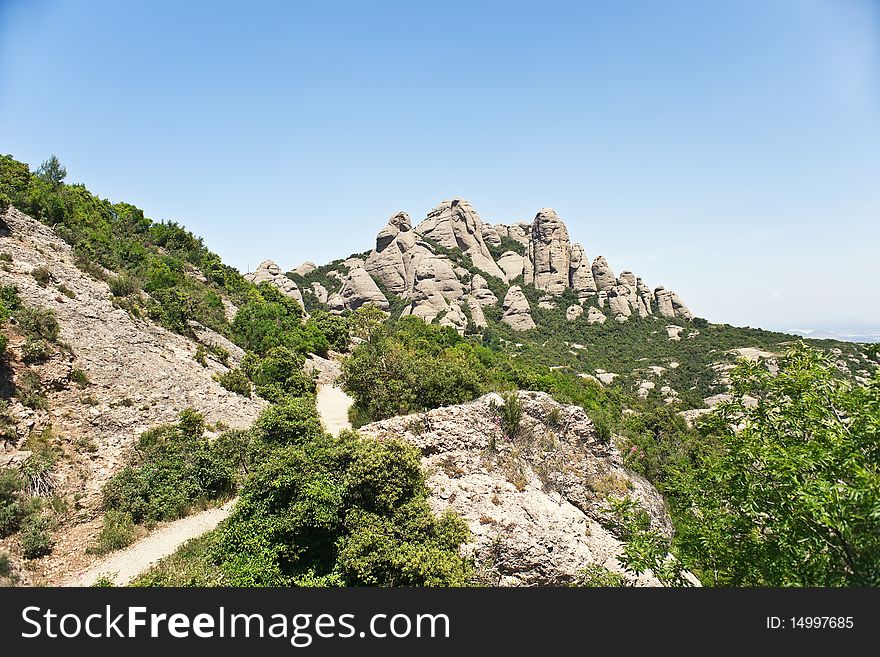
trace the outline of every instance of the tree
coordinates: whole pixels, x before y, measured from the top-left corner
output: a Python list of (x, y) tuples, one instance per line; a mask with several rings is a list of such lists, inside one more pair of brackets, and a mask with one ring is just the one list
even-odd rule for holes
[(62, 166), (57, 156), (54, 153), (48, 160), (44, 161), (36, 171), (36, 175), (47, 182), (54, 188), (59, 187), (66, 177), (67, 173), (66, 168)]
[(707, 454), (694, 468), (680, 472), (670, 491), (680, 512), (679, 543), (684, 560), (695, 565), (703, 581), (720, 585), (821, 586), (880, 585), (880, 377), (862, 387), (839, 377), (835, 367), (819, 352), (798, 344), (781, 359), (778, 376), (759, 363), (741, 363), (732, 373), (734, 399), (718, 407), (703, 428), (718, 437), (723, 447), (718, 455)]

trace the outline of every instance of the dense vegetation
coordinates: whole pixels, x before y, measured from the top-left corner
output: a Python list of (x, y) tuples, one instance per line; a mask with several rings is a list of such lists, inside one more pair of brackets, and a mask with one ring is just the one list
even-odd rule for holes
[[(303, 398), (268, 408), (250, 432), (229, 432), (216, 441), (214, 450), (229, 468), (234, 465), (247, 474), (233, 515), (182, 564), (160, 569), (140, 579), (140, 585), (224, 585), (249, 586), (382, 585), (461, 585), (468, 581), (471, 566), (457, 554), (459, 545), (468, 538), (465, 524), (451, 513), (435, 518), (427, 505), (427, 492), (417, 450), (400, 442), (363, 440), (351, 431), (334, 438), (323, 432), (312, 404)], [(216, 473), (210, 459), (198, 459), (202, 469)], [(181, 457), (174, 470), (186, 472), (188, 457)], [(193, 490), (189, 497), (198, 498), (202, 491)]]

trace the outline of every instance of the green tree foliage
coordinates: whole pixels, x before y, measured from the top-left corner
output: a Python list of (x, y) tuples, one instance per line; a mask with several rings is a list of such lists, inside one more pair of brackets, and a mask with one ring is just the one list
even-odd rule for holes
[(241, 371), (251, 380), (258, 395), (272, 402), (279, 403), (290, 397), (298, 397), (315, 393), (316, 386), (314, 379), (303, 371), (305, 359), (302, 354), (289, 347), (280, 346), (271, 348), (262, 358), (249, 353), (242, 362)]
[[(780, 362), (780, 372), (775, 376), (760, 364), (743, 363), (732, 372), (735, 399), (718, 407), (703, 429), (722, 443), (720, 455), (709, 449), (693, 468), (680, 471), (671, 492), (678, 516), (679, 546), (687, 562), (695, 564), (704, 581), (721, 585), (792, 586), (880, 585), (880, 379), (862, 387), (840, 378), (832, 365), (818, 352), (801, 345), (792, 348)], [(746, 395), (758, 401), (748, 404)]]
[(36, 176), (55, 188), (59, 187), (66, 177), (67, 173), (66, 169), (62, 166), (56, 155), (52, 154), (48, 160), (44, 161), (36, 171)]
[(468, 535), (464, 522), (451, 514), (435, 519), (427, 504), (427, 492), (416, 449), (397, 441), (362, 440), (349, 431), (336, 440), (325, 434), (276, 451), (258, 467), (243, 489), (240, 500), (230, 519), (219, 529), (216, 543), (212, 547), (212, 557), (222, 570), (224, 584), (255, 586), (361, 585), (464, 585), (470, 574), (470, 567), (458, 554), (458, 548)]
[(176, 425), (161, 426), (150, 430), (141, 435), (137, 450), (123, 469), (108, 481), (103, 490), (104, 508), (129, 514), (135, 522), (153, 522), (185, 516), (194, 506), (214, 500), (223, 499), (231, 494), (236, 481), (234, 466), (223, 458), (205, 436), (203, 418), (193, 411), (184, 411)]

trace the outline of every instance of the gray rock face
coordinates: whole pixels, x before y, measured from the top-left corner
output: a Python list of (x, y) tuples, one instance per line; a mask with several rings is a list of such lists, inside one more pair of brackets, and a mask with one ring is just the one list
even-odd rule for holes
[(599, 256), (594, 261), (592, 265), (592, 274), (598, 291), (609, 291), (617, 285), (617, 281), (607, 261), (603, 256)]
[(484, 328), (488, 326), (485, 315), (479, 302), (474, 298), (469, 296), (466, 300), (471, 314), (472, 321), (475, 327), (480, 328)]
[(531, 225), (527, 223), (518, 223), (513, 225), (499, 224), (495, 224), (495, 230), (500, 237), (505, 237), (514, 240), (527, 247), (531, 236)]
[(583, 308), (579, 305), (572, 305), (567, 308), (566, 313), (566, 319), (569, 321), (574, 321), (580, 317), (584, 313)]
[(618, 284), (623, 285), (629, 286), (634, 288), (636, 285), (636, 277), (632, 272), (628, 270), (623, 270), (618, 277)]
[(605, 315), (600, 310), (592, 306), (588, 308), (587, 320), (589, 324), (604, 324), (607, 319)]
[(537, 214), (532, 225), (531, 238), (528, 248), (528, 258), (531, 264), (531, 282), (539, 289), (558, 295), (569, 286), (570, 252), (570, 243), (566, 226), (552, 209), (542, 209)]
[[(481, 571), (488, 573), (486, 584), (508, 586), (556, 586), (570, 583), (578, 570), (593, 563), (625, 575), (617, 559), (624, 545), (607, 528), (607, 499), (600, 491), (610, 480), (626, 491), (648, 515), (651, 526), (668, 536), (672, 531), (661, 496), (646, 480), (626, 469), (615, 445), (600, 441), (594, 425), (581, 407), (560, 405), (545, 393), (521, 392), (517, 395), (523, 410), (519, 433), (503, 437), (496, 418), (504, 400), (494, 393), (467, 404), (436, 409), (419, 416), (418, 427), (429, 426), (429, 430), (414, 430), (413, 416), (393, 418), (361, 427), (362, 435), (378, 439), (401, 438), (422, 451), (432, 509), (439, 513), (451, 508), (465, 519), (471, 529), (471, 542), (466, 549), (473, 554)], [(644, 575), (630, 582), (637, 585), (659, 585), (656, 579)]]
[(311, 261), (306, 261), (298, 266), (294, 269), (292, 271), (300, 276), (304, 276), (318, 268), (317, 265)]
[(489, 275), (506, 280), (506, 276), (494, 261), (483, 238), (483, 223), (479, 216), (466, 200), (457, 198), (448, 201), (444, 201), (429, 213), (426, 219), (417, 226), (416, 232), (435, 241), (445, 248), (458, 248), (469, 256), (476, 267)]
[(317, 282), (312, 282), (312, 288), (313, 292), (318, 301), (327, 304), (329, 295), (328, 292), (324, 286)]
[(245, 279), (255, 284), (266, 282), (270, 283), (276, 287), (282, 292), (288, 296), (297, 300), (302, 307), (305, 308), (301, 292), (295, 282), (286, 276), (278, 265), (271, 260), (265, 260), (259, 265), (255, 271), (244, 275)]
[(355, 310), (364, 305), (369, 304), (386, 311), (390, 306), (388, 301), (366, 270), (362, 267), (356, 267), (350, 271), (339, 293), (346, 309)]
[(595, 295), (597, 291), (597, 287), (593, 275), (592, 270), (583, 248), (579, 243), (574, 243), (571, 248), (571, 253), (569, 273), (569, 285), (577, 293), (579, 300), (583, 301)]
[(493, 246), (501, 246), (501, 238), (493, 225), (488, 223), (483, 223), (482, 232), (484, 242)]
[(444, 326), (448, 326), (454, 328), (460, 335), (464, 335), (465, 330), (467, 323), (467, 318), (457, 303), (452, 303), (449, 310), (439, 322), (439, 325)]
[(417, 238), (411, 227), (409, 216), (402, 211), (390, 217), (388, 224), (378, 233), (376, 240), (376, 248), (368, 257), (363, 266), (366, 271), (394, 294), (404, 295), (414, 286), (411, 250), (416, 246)]
[(506, 251), (500, 256), (498, 263), (499, 267), (503, 270), (509, 281), (510, 281), (523, 274), (523, 256), (513, 251)]
[(666, 289), (659, 285), (654, 291), (654, 297), (658, 314), (667, 318), (675, 318), (688, 320), (692, 320), (694, 316), (681, 299), (675, 292)]
[(617, 321), (622, 322), (629, 318), (633, 312), (629, 302), (629, 289), (623, 285), (619, 285), (608, 291), (607, 296), (610, 311)]
[(530, 313), (530, 307), (527, 299), (519, 286), (511, 286), (508, 291), (503, 302), (503, 308), (504, 312), (501, 321), (507, 324), (517, 331), (523, 331), (535, 328), (535, 324)]
[(481, 275), (477, 274), (472, 277), (470, 296), (476, 300), (480, 305), (485, 306), (497, 304), (498, 300), (494, 293), (489, 288), (487, 282)]
[(332, 313), (341, 314), (345, 309), (345, 300), (340, 293), (333, 293), (328, 296), (327, 303)]

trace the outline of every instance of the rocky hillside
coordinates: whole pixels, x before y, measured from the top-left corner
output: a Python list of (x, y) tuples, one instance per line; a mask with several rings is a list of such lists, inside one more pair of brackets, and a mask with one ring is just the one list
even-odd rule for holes
[[(379, 439), (402, 438), (421, 450), (431, 492), (430, 502), (438, 514), (451, 507), (467, 521), (471, 532), (470, 550), (475, 557), (485, 583), (492, 585), (565, 585), (573, 582), (581, 569), (597, 566), (629, 578), (634, 585), (658, 585), (653, 576), (628, 576), (617, 561), (623, 542), (610, 530), (609, 497), (630, 496), (648, 515), (653, 529), (671, 536), (671, 525), (661, 496), (646, 480), (625, 468), (620, 453), (612, 443), (601, 441), (593, 424), (581, 407), (557, 404), (548, 394), (522, 391), (506, 400), (493, 392), (469, 403), (378, 422), (361, 427), (361, 434)], [(505, 403), (521, 405), (522, 415), (515, 427), (503, 427), (501, 410)]]
[(622, 323), (634, 315), (689, 320), (694, 316), (677, 294), (660, 286), (652, 290), (645, 281), (626, 269), (616, 276), (605, 258), (600, 255), (591, 262), (581, 244), (571, 242), (566, 226), (552, 209), (540, 209), (531, 224), (495, 225), (485, 223), (466, 200), (456, 198), (442, 203), (414, 228), (407, 213), (398, 211), (378, 233), (374, 248), (363, 257), (353, 257), (320, 269), (306, 262), (291, 273), (291, 280), (300, 282), (304, 291), (282, 276), (279, 266), (268, 260), (248, 277), (253, 281), (272, 281), (295, 298), (312, 297), (313, 302), (327, 305), (335, 312), (355, 309), (367, 303), (402, 316), (410, 315), (452, 326), (463, 335), (470, 322), (474, 328), (487, 327), (486, 307), (498, 308), (500, 321), (519, 331), (535, 328), (531, 305), (520, 286), (530, 286), (541, 293), (538, 303), (542, 308), (556, 308), (564, 292), (571, 290), (574, 302), (565, 306), (568, 320), (601, 323), (610, 318)]
[(48, 441), (59, 456), (47, 495), (76, 502), (60, 515), (62, 521), (54, 533), (55, 547), (51, 558), (34, 564), (33, 580), (52, 583), (85, 566), (94, 558), (84, 552), (100, 526), (101, 487), (120, 467), (138, 435), (155, 425), (173, 423), (182, 410), (192, 408), (203, 414), (212, 429), (250, 426), (267, 402), (237, 395), (221, 387), (212, 377), (240, 360), (241, 350), (204, 327), (194, 326), (195, 333), (212, 346), (223, 346), (230, 354), (225, 364), (204, 347), (198, 363), (199, 343), (164, 329), (145, 319), (137, 319), (115, 304), (108, 283), (96, 279), (76, 266), (73, 250), (48, 227), (11, 207), (2, 217), (5, 226), (0, 235), (0, 285), (16, 287), (23, 306), (52, 311), (61, 330), (46, 354), (36, 358), (26, 350), (26, 340), (16, 325), (4, 327), (8, 340), (3, 386), (9, 399), (9, 423), (0, 452), (0, 467), (22, 467), (29, 461), (33, 444)]

